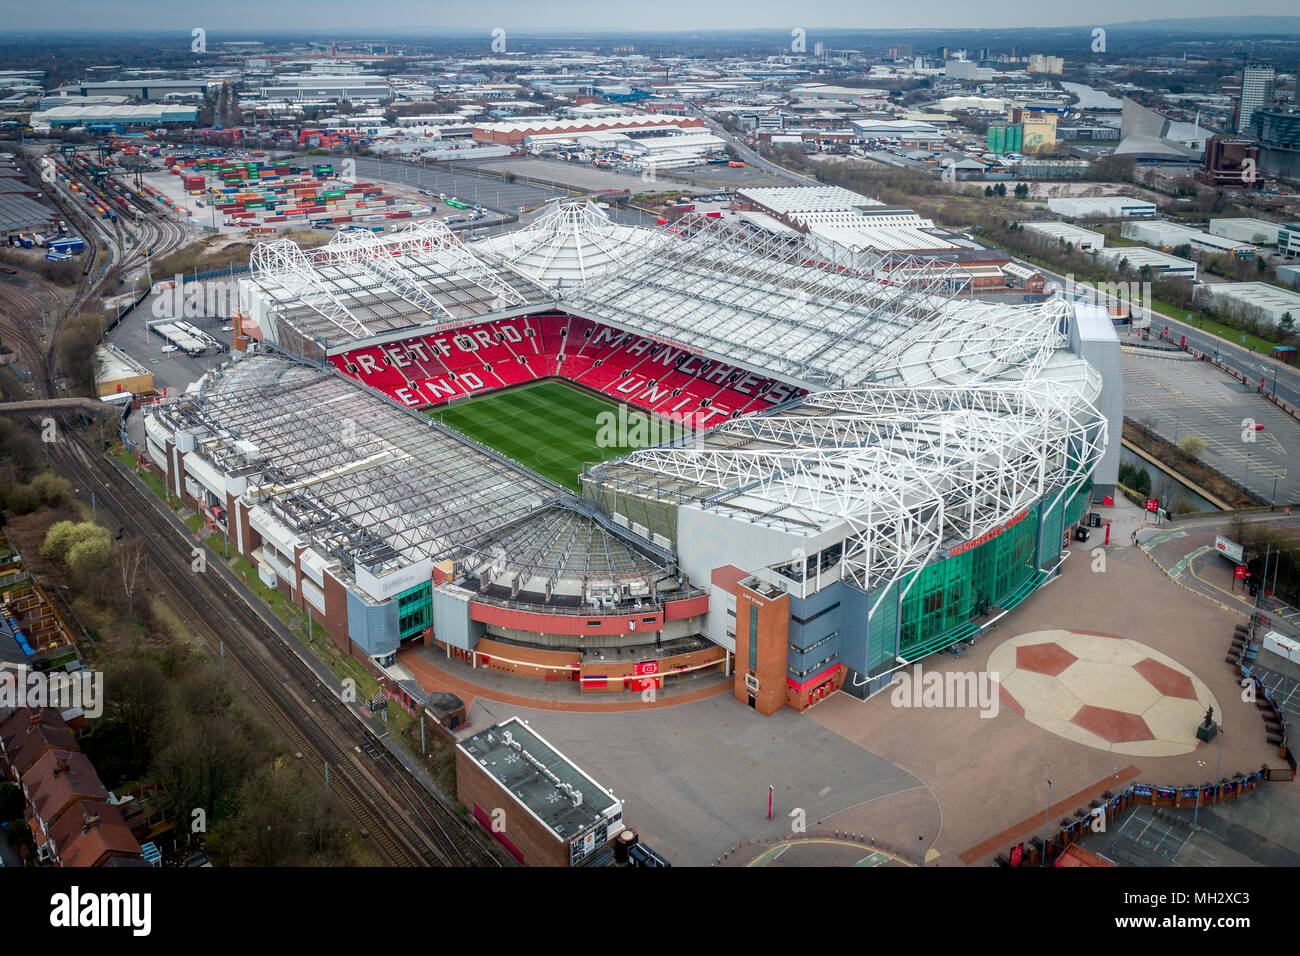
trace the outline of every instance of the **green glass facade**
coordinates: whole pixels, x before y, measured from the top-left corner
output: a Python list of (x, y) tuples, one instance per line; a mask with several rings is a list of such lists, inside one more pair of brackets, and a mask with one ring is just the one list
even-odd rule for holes
[(976, 617), (984, 605), (993, 606), (1025, 582), (1037, 569), (1036, 561), (1040, 503), (1029, 509), (1025, 517), (996, 537), (956, 556), (921, 569), (902, 603), (900, 653), (938, 637)]
[(400, 593), (397, 597), (398, 604), (400, 639), (405, 640), (416, 635), (432, 624), (432, 582), (427, 582)]

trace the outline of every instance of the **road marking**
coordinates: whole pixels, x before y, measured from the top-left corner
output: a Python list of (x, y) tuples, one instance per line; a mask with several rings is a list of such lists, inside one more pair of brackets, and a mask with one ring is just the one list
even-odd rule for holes
[[(1225, 590), (1201, 577), (1196, 572), (1195, 568), (1189, 567), (1188, 569), (1192, 576), (1199, 582), (1207, 587), (1224, 595), (1229, 598), (1235, 603), (1241, 604), (1248, 608), (1253, 608), (1254, 604), (1241, 596), (1232, 592)], [(1207, 546), (1204, 550), (1213, 550)]]
[(1178, 562), (1174, 566), (1170, 571), (1170, 576), (1176, 579), (1180, 576), (1183, 571), (1187, 569), (1192, 560), (1207, 551), (1212, 550), (1209, 546), (1202, 546), (1194, 551), (1186, 555)]
[(1159, 533), (1142, 543), (1149, 548), (1154, 546), (1163, 544), (1184, 536), (1188, 533), (1180, 530), (1181, 531), (1165, 532)]

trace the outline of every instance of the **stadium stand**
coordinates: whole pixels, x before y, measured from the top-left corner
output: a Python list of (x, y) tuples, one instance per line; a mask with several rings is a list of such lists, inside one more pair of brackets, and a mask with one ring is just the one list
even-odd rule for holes
[(464, 395), (485, 393), (546, 378), (561, 378), (662, 417), (703, 426), (767, 409), (804, 393), (793, 386), (590, 320), (556, 312), (480, 323), (406, 338), (395, 342), (352, 349), (329, 357), (332, 365), (341, 372), (409, 406), (419, 408), (435, 406)]

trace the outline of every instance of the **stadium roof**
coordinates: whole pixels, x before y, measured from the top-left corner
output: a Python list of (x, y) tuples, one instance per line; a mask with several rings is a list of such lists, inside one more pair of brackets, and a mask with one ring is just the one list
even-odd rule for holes
[[(843, 532), (846, 574), (865, 590), (874, 591), (933, 560), (942, 551), (1011, 520), (1045, 494), (1054, 494), (1091, 469), (1106, 447), (1106, 428), (1092, 404), (1100, 394), (1100, 375), (1088, 365), (1065, 352), (1061, 327), (1068, 304), (1056, 299), (1030, 311), (1037, 317), (1037, 330), (1019, 329), (1020, 342), (1008, 337), (998, 343), (1001, 370), (972, 378), (935, 376), (926, 382), (815, 392), (795, 407), (734, 419), (707, 433), (589, 467), (582, 481), (589, 497), (613, 505), (629, 495), (671, 506), (695, 508), (763, 526), (805, 533)], [(966, 323), (948, 318), (947, 335), (959, 352)]]
[(643, 247), (664, 244), (672, 235), (614, 223), (591, 202), (559, 201), (528, 227), (489, 238), (473, 246), (474, 252), (510, 266), (539, 283), (556, 289), (577, 285), (615, 270), (640, 254)]
[[(1043, 495), (1057, 495), (1092, 468), (1106, 444), (1105, 423), (1093, 406), (1102, 389), (1099, 373), (1067, 351), (1068, 304), (1058, 299), (1035, 305), (990, 303), (952, 294), (970, 282), (960, 264), (915, 257), (861, 255), (796, 235), (762, 236), (725, 221), (693, 215), (677, 220), (678, 233), (629, 231), (629, 247), (614, 268), (616, 228), (590, 207), (560, 207), (528, 237), (480, 259), (440, 227), (422, 226), (386, 239), (338, 240), (308, 255), (283, 240), (254, 253), (254, 282), (280, 291), (292, 323), (337, 307), (332, 323), (336, 341), (362, 337), (379, 323), (359, 321), (341, 304), (345, 282), (369, 281), (365, 295), (406, 301), (458, 291), (474, 298), (459, 310), (467, 320), (489, 310), (488, 291), (502, 287), (518, 294), (499, 315), (552, 306), (722, 362), (799, 384), (813, 394), (770, 413), (731, 420), (716, 429), (588, 468), (583, 493), (596, 503), (587, 517), (615, 535), (627, 519), (620, 503), (636, 498), (672, 509), (696, 508), (798, 534), (838, 534), (844, 542), (846, 576), (872, 591), (929, 562), (944, 549), (1010, 521)], [(568, 516), (549, 511), (557, 501), (524, 502), (542, 524), (516, 530), (512, 498), (497, 506), (497, 492), (482, 474), (460, 478), (461, 460), (443, 450), (417, 462), (444, 496), (491, 487), (485, 503), (505, 509), (493, 541), (517, 554), (515, 584), (549, 562), (552, 541), (574, 539)], [(609, 266), (569, 290), (551, 291), (523, 273), (582, 248), (600, 249)], [(426, 535), (473, 536), (443, 529), (459, 520), (432, 500), (418, 511)], [(582, 546), (586, 568), (619, 568), (619, 551)], [(502, 459), (503, 489), (531, 487)], [(320, 399), (309, 404), (327, 430), (338, 418), (320, 415)], [(414, 438), (384, 444), (407, 450)], [(426, 285), (416, 274), (425, 268), (434, 277)], [(676, 533), (671, 521), (658, 529), (666, 536)], [(467, 457), (487, 466), (485, 451)], [(491, 552), (480, 543), (478, 567)]]
[(304, 252), (289, 238), (258, 245), (252, 254), (250, 276), (241, 282), (253, 285), (275, 312), (275, 324), (285, 326), (311, 347), (291, 349), (304, 354), (380, 334), (421, 325), (457, 324), (487, 314), (551, 301), (553, 293), (517, 272), (493, 265), (473, 254), (442, 222), (428, 221), (387, 237), (352, 231), (339, 232), (329, 244)]
[(221, 366), (203, 379), (197, 394), (164, 404), (159, 411), (173, 426), (194, 435), (201, 454), (225, 473), (245, 476), (251, 498), (349, 573), (359, 564), (375, 575), (424, 558), (459, 560), (487, 586), (494, 583), (516, 590), (565, 592), (560, 580), (588, 577), (663, 579), (671, 559), (619, 529), (606, 527), (588, 504), (497, 454), (331, 370), (324, 370), (264, 351)]
[[(777, 377), (805, 387), (844, 386), (928, 374), (919, 367), (934, 362), (956, 375), (962, 365), (980, 366), (986, 353), (973, 341), (964, 342), (964, 353), (955, 352), (945, 327), (956, 319), (997, 338), (1016, 335), (1021, 316), (1014, 311), (973, 301), (959, 302), (946, 295), (969, 282), (962, 268), (944, 261), (922, 262), (906, 257), (862, 258), (845, 249), (835, 255), (783, 237), (760, 236), (724, 221), (690, 217), (679, 222), (686, 234), (680, 241), (658, 247), (598, 283), (590, 283), (566, 299), (566, 308), (585, 317), (690, 349), (708, 358)], [(842, 264), (862, 259), (862, 269), (821, 267), (827, 258)], [(894, 271), (908, 280), (890, 278)]]

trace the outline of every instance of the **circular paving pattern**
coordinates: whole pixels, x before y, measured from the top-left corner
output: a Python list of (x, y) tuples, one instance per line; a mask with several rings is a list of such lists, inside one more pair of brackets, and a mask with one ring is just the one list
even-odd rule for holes
[(1125, 638), (1058, 630), (1032, 632), (1007, 640), (990, 654), (986, 670), (999, 681), (1001, 701), (1032, 723), (1071, 740), (1114, 753), (1141, 756), (1173, 756), (1193, 751), (1199, 743), (1194, 733), (1211, 705), (1220, 714), (1219, 704), (1205, 684), (1174, 659), (1142, 643)]

